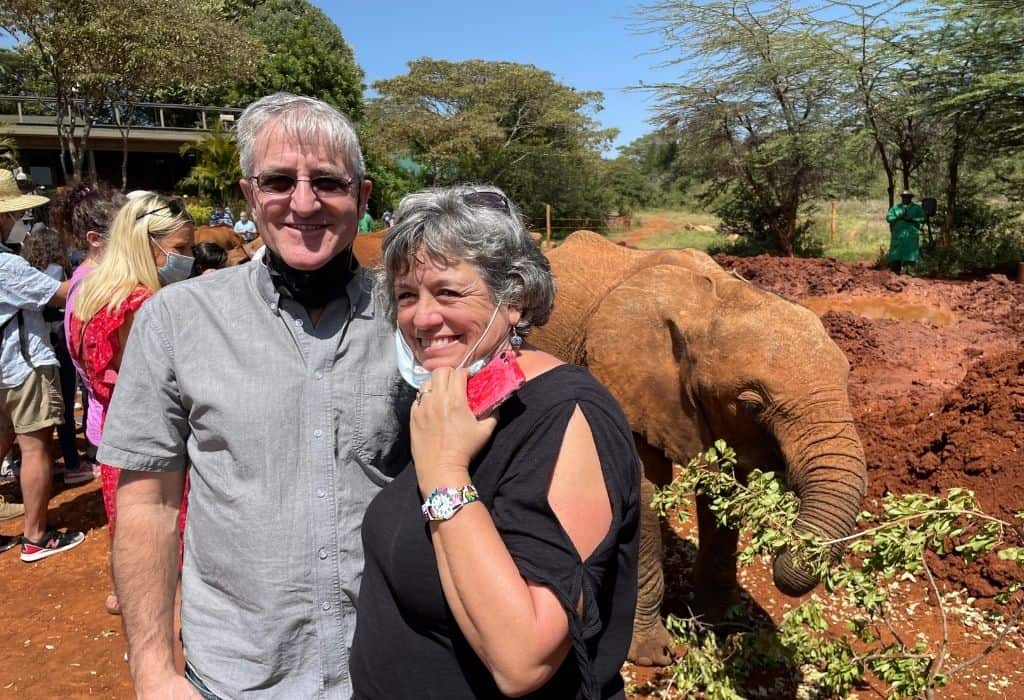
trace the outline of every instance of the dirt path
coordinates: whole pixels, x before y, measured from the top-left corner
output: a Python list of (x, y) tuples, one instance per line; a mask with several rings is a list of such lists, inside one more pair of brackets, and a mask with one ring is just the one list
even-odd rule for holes
[[(664, 214), (654, 213), (645, 213), (641, 218), (638, 226), (632, 228), (628, 231), (610, 234), (609, 238), (617, 242), (621, 242), (631, 247), (641, 247), (642, 241), (667, 231), (676, 230), (687, 225)], [(696, 228), (698, 224), (691, 224)]]

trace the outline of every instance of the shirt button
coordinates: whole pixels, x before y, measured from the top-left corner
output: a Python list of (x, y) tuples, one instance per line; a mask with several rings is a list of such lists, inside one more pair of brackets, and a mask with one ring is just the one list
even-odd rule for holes
[(295, 326), (300, 327), (303, 325), (303, 321), (300, 319), (295, 319), (294, 322)]
[(325, 548), (320, 548), (318, 552), (318, 557), (322, 560), (326, 559), (328, 556), (328, 554)]
[(323, 378), (323, 373), (319, 370), (314, 373), (314, 379), (319, 380)]
[(326, 495), (326, 490), (323, 488), (319, 488), (316, 490), (316, 494), (318, 498), (324, 498)]
[(326, 611), (330, 610), (331, 606), (331, 605), (328, 601), (324, 601), (321, 605), (322, 610)]
[(315, 438), (319, 438), (322, 437), (322, 430), (318, 429), (314, 430), (313, 434)]
[(276, 302), (274, 302), (270, 304), (270, 309), (273, 311), (277, 311), (278, 305)]

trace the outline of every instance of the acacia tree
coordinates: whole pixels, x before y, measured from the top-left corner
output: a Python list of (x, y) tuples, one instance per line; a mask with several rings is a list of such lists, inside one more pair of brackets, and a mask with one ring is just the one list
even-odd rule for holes
[(746, 194), (781, 253), (793, 255), (801, 206), (824, 186), (831, 174), (827, 166), (844, 134), (836, 127), (844, 120), (839, 77), (833, 54), (816, 31), (814, 18), (786, 0), (759, 2), (752, 0), (667, 0), (639, 8), (642, 30), (660, 35), (671, 65), (687, 65), (683, 82), (651, 85), (658, 98), (655, 120), (686, 135), (706, 156), (709, 177)]
[(551, 73), (531, 65), (477, 60), (454, 62), (424, 58), (410, 62), (408, 74), (373, 83), (380, 97), (368, 105), (368, 130), (393, 157), (409, 157), (420, 167), (426, 184), (439, 185), (470, 181), (495, 183), (511, 195), (530, 218), (540, 219), (545, 203), (551, 204), (559, 216), (600, 219), (607, 213), (601, 186), (600, 152), (617, 132), (599, 129), (591, 115), (600, 108), (602, 97), (599, 92), (577, 91), (558, 82)]
[(897, 175), (901, 176), (903, 189), (911, 189), (911, 175), (923, 164), (924, 156), (936, 136), (916, 109), (922, 97), (915, 93), (910, 67), (916, 48), (915, 28), (909, 32), (901, 30), (909, 0), (877, 0), (868, 4), (846, 0), (832, 0), (826, 7), (839, 11), (838, 15), (822, 20), (818, 31), (831, 40), (846, 89), (851, 94), (854, 129), (864, 131), (869, 136), (886, 177), (889, 207), (894, 205)]
[(1024, 129), (1020, 117), (1024, 102), (1024, 56), (1019, 48), (1024, 44), (1024, 14), (1020, 3), (988, 1), (932, 0), (918, 15), (925, 29), (919, 38), (920, 49), (914, 62), (918, 92), (928, 97), (919, 107), (920, 112), (941, 122), (945, 131), (945, 215), (941, 231), (942, 245), (948, 247), (955, 227), (963, 165), (971, 152), (984, 154), (986, 159), (1021, 150), (1024, 146)]
[[(64, 178), (72, 182), (80, 179), (92, 120), (88, 117), (97, 111), (106, 98), (107, 82), (92, 73), (87, 65), (92, 49), (98, 47), (103, 22), (113, 22), (116, 18), (107, 12), (112, 6), (93, 0), (6, 0), (0, 7), (0, 28), (19, 40), (25, 38), (30, 42), (31, 53), (50, 80), (56, 101), (55, 120), (61, 151), (61, 164)], [(82, 129), (81, 139), (76, 139), (76, 130), (81, 122)]]
[(81, 179), (92, 127), (99, 115), (111, 113), (113, 101), (122, 101), (123, 143), (127, 139), (135, 104), (146, 94), (158, 86), (180, 80), (206, 83), (247, 74), (258, 49), (236, 26), (223, 22), (217, 0), (6, 0), (0, 7), (0, 27), (19, 40), (25, 40), (28, 50), (48, 78), (56, 101), (56, 124), (62, 152), (61, 163), (65, 180), (72, 182)]
[(134, 19), (120, 32), (117, 40), (107, 43), (104, 69), (112, 76), (108, 96), (122, 139), (122, 190), (127, 189), (127, 159), (129, 134), (137, 119), (139, 103), (170, 85), (188, 84), (195, 89), (205, 86), (210, 89), (253, 75), (258, 61), (265, 55), (262, 46), (237, 26), (220, 20), (217, 3), (192, 0), (130, 0)]

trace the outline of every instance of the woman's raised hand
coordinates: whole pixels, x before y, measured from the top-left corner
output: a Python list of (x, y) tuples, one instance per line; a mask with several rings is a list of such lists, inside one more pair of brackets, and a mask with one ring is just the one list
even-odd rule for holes
[(432, 372), (431, 379), (423, 384), (412, 407), (411, 416), (411, 437), (412, 453), (420, 489), (424, 494), (440, 486), (457, 487), (468, 483), (468, 467), (472, 459), (487, 443), (497, 424), (497, 419), (493, 417), (477, 419), (469, 408), (467, 398), (468, 372), (464, 369), (438, 368)]

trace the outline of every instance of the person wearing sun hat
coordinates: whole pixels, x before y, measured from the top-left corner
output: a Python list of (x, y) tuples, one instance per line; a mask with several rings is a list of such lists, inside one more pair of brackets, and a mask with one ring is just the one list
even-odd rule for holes
[(83, 532), (60, 532), (48, 524), (47, 514), (52, 482), (50, 451), (54, 427), (63, 422), (63, 402), (60, 391), (57, 360), (49, 341), (49, 330), (42, 314), (42, 307), (49, 304), (59, 309), (64, 304), (69, 286), (35, 269), (4, 244), (24, 210), (48, 203), (48, 198), (34, 194), (22, 194), (11, 171), (0, 170), (0, 459), (8, 452), (16, 440), (21, 450), (22, 464), (20, 479), (24, 502), (24, 528), (22, 538), (0, 535), (0, 552), (11, 548), (20, 541), (22, 562), (34, 562), (75, 547), (85, 540)]

